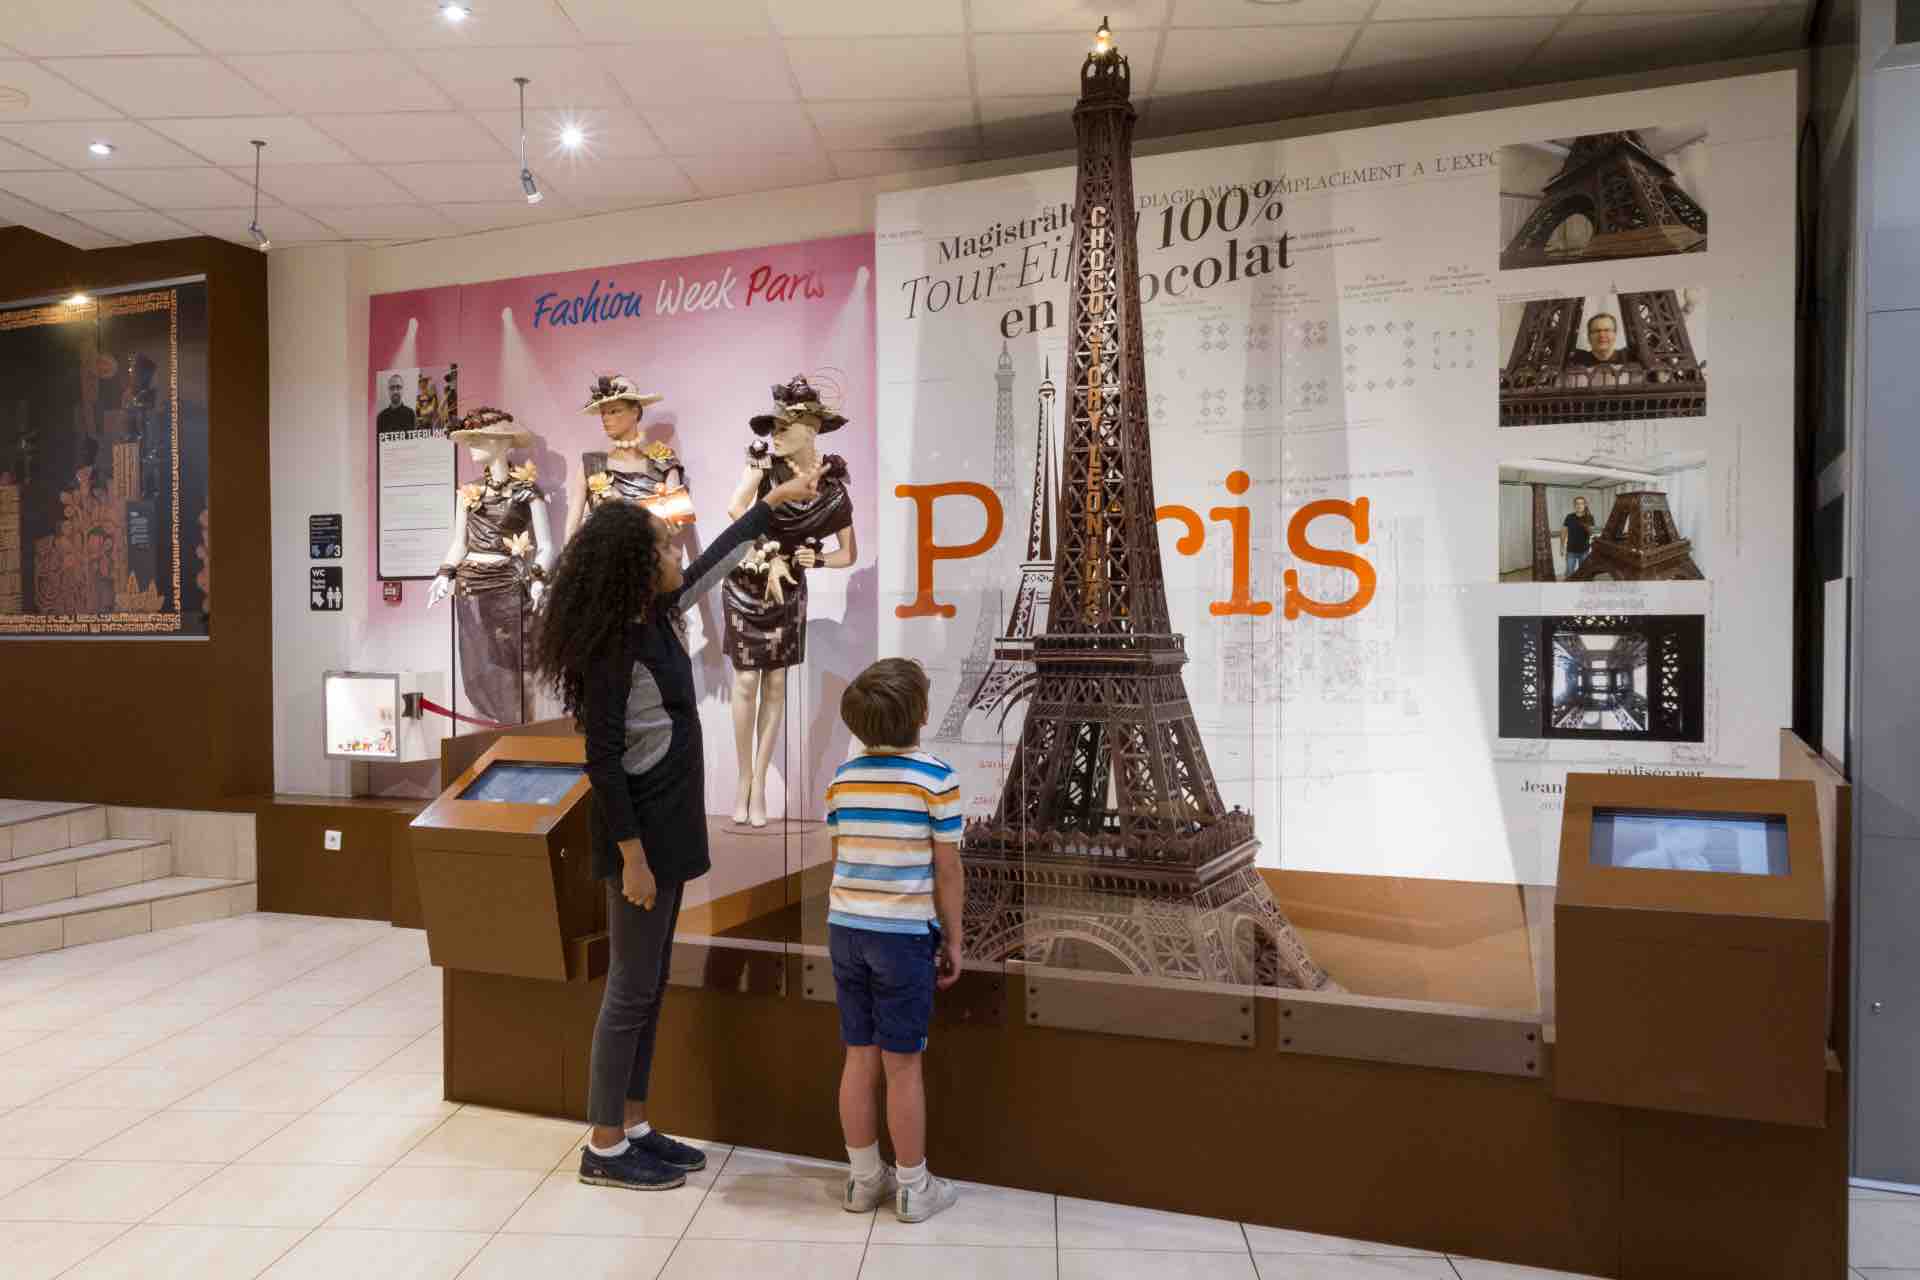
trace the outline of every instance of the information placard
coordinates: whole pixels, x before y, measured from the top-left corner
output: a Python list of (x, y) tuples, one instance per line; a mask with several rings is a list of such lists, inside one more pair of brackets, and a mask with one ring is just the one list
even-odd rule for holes
[(455, 452), (446, 435), (458, 412), (458, 365), (433, 368), (388, 369), (375, 375), (378, 409), (374, 416), (378, 486), (377, 528), (379, 537), (377, 576), (385, 580), (428, 579), (435, 574), (451, 538), (454, 507)]

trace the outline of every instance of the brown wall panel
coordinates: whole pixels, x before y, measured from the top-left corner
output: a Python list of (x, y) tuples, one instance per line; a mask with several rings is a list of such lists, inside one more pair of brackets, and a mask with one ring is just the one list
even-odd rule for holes
[(0, 741), (16, 744), (0, 754), (0, 796), (208, 810), (250, 810), (273, 781), (270, 493), (269, 489), (267, 264), (264, 254), (205, 237), (83, 252), (21, 227), (0, 228), (0, 302), (201, 274), (207, 277), (209, 316), (209, 499), (214, 609), (210, 640), (6, 640), (4, 646), (6, 697), (0, 700)]
[[(419, 800), (355, 800), (320, 797), (276, 796), (260, 804), (257, 811), (258, 891), (261, 911), (381, 920), (393, 919), (393, 852), (408, 839), (408, 822), (426, 803)], [(342, 832), (342, 848), (337, 852), (324, 849), (324, 832), (330, 828)]]

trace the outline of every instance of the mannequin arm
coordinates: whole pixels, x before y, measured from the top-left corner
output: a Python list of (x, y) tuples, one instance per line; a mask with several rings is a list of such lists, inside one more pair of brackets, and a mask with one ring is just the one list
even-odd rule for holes
[(750, 465), (743, 471), (743, 476), (729, 502), (727, 510), (731, 520), (737, 520), (749, 510), (757, 499), (758, 487), (763, 473), (761, 468)]
[[(587, 506), (584, 486), (578, 501), (570, 501), (563, 535), (565, 540), (570, 540), (583, 522)], [(544, 537), (541, 541), (543, 548), (545, 544)]]
[(821, 562), (824, 567), (839, 569), (851, 566), (857, 558), (857, 544), (853, 526), (849, 525), (835, 534), (836, 542), (834, 549), (823, 556)]
[[(458, 566), (465, 558), (467, 549), (465, 508), (456, 492), (454, 516), (454, 531), (442, 565)], [(428, 605), (429, 609), (452, 592), (453, 578), (443, 572), (437, 574), (429, 590)]]
[(550, 573), (556, 558), (556, 548), (551, 540), (549, 531), (550, 525), (547, 505), (544, 497), (534, 497), (529, 504), (529, 527), (534, 539), (535, 562), (543, 573)]

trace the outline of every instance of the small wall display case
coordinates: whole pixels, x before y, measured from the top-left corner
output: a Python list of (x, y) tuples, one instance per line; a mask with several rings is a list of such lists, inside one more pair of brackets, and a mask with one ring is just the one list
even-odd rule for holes
[(362, 761), (410, 762), (436, 759), (444, 730), (421, 713), (420, 699), (441, 696), (444, 681), (435, 673), (330, 671), (323, 674), (323, 712), (324, 754), (329, 758)]

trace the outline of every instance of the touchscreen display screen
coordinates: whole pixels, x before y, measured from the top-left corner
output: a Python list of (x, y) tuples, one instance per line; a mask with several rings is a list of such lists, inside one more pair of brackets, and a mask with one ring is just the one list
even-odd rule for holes
[(583, 768), (578, 765), (498, 761), (491, 765), (457, 797), (463, 800), (550, 806), (558, 804), (583, 775)]
[(1589, 859), (1595, 865), (1632, 869), (1675, 870), (1752, 875), (1785, 876), (1789, 871), (1786, 817), (1782, 815), (1710, 813), (1595, 808)]

